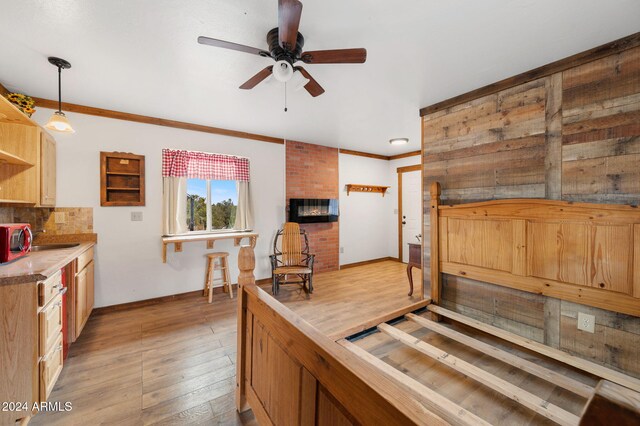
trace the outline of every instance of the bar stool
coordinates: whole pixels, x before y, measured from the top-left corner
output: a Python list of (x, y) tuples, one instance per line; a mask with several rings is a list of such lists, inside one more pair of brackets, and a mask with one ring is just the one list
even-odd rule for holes
[[(214, 282), (223, 283), (223, 291), (228, 292), (231, 298), (233, 298), (233, 291), (231, 285), (229, 272), (228, 259), (229, 253), (225, 252), (216, 252), (214, 253), (207, 254), (208, 259), (207, 272), (207, 277), (205, 283), (205, 296), (208, 292), (208, 302), (212, 304), (213, 290), (213, 286)], [(215, 276), (215, 271), (219, 269), (221, 273), (221, 277), (217, 278)]]

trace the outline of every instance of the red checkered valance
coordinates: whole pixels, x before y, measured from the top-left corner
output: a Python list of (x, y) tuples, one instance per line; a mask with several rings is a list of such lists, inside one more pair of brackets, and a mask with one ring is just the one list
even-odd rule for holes
[(162, 173), (163, 177), (179, 177), (196, 178), (208, 180), (230, 180), (249, 181), (249, 161), (247, 158), (221, 154), (206, 153), (202, 152), (182, 150), (162, 149)]

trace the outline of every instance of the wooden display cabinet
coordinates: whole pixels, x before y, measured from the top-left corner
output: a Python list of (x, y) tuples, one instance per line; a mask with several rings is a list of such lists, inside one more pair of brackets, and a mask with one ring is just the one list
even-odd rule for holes
[(145, 206), (145, 157), (141, 155), (137, 155), (129, 153), (113, 152), (101, 152), (101, 206)]

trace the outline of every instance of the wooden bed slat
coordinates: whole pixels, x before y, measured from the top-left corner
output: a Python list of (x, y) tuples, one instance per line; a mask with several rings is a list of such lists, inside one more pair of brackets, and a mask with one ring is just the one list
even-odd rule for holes
[(502, 339), (516, 344), (577, 368), (631, 389), (640, 392), (640, 380), (600, 365), (571, 355), (567, 353), (553, 348), (484, 323), (435, 305), (429, 305), (428, 309), (433, 312), (493, 335)]
[(464, 361), (442, 350), (387, 324), (379, 324), (378, 329), (404, 344), (442, 363), (471, 378), (532, 410), (537, 413), (546, 417), (562, 425), (571, 426), (579, 425), (579, 417), (565, 410), (490, 373)]
[(376, 357), (364, 349), (347, 340), (343, 339), (336, 342), (341, 345), (380, 370), (387, 375), (399, 382), (411, 395), (415, 397), (432, 411), (447, 421), (456, 424), (471, 426), (481, 425), (486, 426), (491, 426), (489, 423), (451, 401), (437, 392), (431, 389)]
[(407, 314), (405, 317), (421, 326), (431, 330), (506, 363), (521, 369), (544, 380), (568, 390), (587, 399), (593, 395), (594, 388), (581, 382), (517, 356), (486, 343), (444, 326), (440, 324), (414, 314)]

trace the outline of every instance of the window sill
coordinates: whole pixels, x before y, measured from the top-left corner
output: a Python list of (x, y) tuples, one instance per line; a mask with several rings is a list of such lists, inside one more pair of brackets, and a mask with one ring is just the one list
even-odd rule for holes
[(227, 229), (229, 230), (202, 231), (190, 231), (186, 233), (174, 234), (168, 234), (162, 235), (162, 238), (186, 237), (193, 236), (223, 236), (227, 234), (250, 233), (254, 231), (250, 229), (244, 230)]
[(182, 252), (182, 247), (183, 243), (203, 241), (207, 241), (207, 249), (213, 249), (216, 240), (221, 240), (230, 239), (234, 240), (234, 246), (240, 246), (242, 240), (247, 238), (252, 248), (255, 248), (256, 242), (259, 235), (258, 233), (250, 231), (236, 231), (234, 232), (216, 232), (184, 234), (175, 236), (162, 236), (162, 251), (163, 263), (166, 263), (167, 259), (167, 246), (173, 243), (175, 252)]

